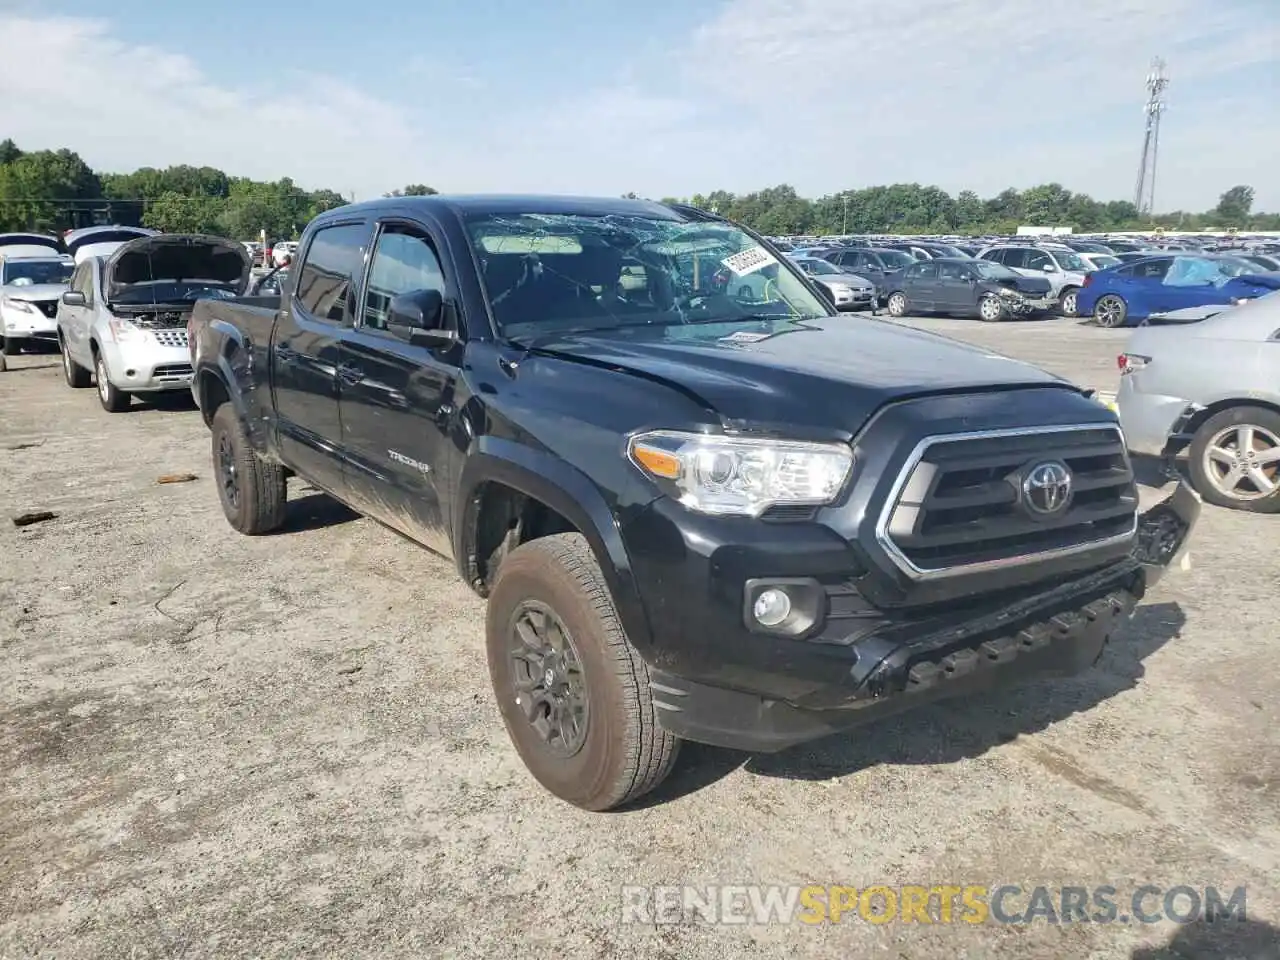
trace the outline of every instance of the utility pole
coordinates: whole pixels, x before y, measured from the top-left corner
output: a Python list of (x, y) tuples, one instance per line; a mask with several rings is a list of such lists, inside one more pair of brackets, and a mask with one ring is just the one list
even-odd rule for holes
[(842, 231), (841, 230), (842, 235), (847, 235), (847, 229), (848, 211), (849, 199), (847, 193), (843, 198)]
[(1145, 84), (1148, 94), (1144, 109), (1144, 140), (1134, 196), (1134, 204), (1140, 215), (1149, 216), (1153, 214), (1161, 116), (1165, 109), (1164, 93), (1170, 81), (1165, 73), (1165, 61), (1158, 57), (1153, 60)]

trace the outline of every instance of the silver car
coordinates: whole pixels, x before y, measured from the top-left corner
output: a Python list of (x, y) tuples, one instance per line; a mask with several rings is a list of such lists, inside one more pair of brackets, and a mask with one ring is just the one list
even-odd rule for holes
[(878, 292), (873, 283), (867, 278), (847, 272), (826, 260), (815, 257), (791, 256), (789, 260), (830, 292), (833, 303), (839, 311), (875, 310)]
[(57, 311), (57, 331), (67, 383), (73, 387), (87, 387), (95, 378), (102, 407), (111, 412), (127, 410), (134, 394), (189, 389), (193, 375), (185, 325), (196, 300), (206, 298), (233, 298), (244, 293), (251, 273), (251, 259), (244, 246), (232, 240), (198, 235), (160, 235), (135, 239), (117, 248), (109, 257), (88, 257), (78, 264)]
[(979, 258), (998, 262), (1023, 275), (1046, 277), (1050, 282), (1051, 296), (1058, 301), (1060, 312), (1067, 317), (1077, 316), (1076, 297), (1086, 274), (1092, 272), (1092, 268), (1076, 252), (1064, 247), (1007, 244), (986, 247), (977, 254)]
[(1170, 468), (1185, 451), (1192, 483), (1206, 501), (1226, 507), (1264, 513), (1280, 513), (1280, 292), (1235, 306), (1201, 310), (1211, 315), (1195, 321), (1193, 311), (1183, 311), (1192, 322), (1137, 328), (1119, 359), (1121, 377), (1116, 404), (1128, 444), (1132, 452), (1162, 457)]
[(0, 342), (5, 355), (14, 356), (25, 346), (41, 343), (52, 345), (56, 342), (56, 313), (59, 297), (66, 288), (74, 266), (72, 259), (59, 251), (56, 240), (49, 238), (48, 244), (8, 242), (22, 235), (11, 235), (0, 236)]

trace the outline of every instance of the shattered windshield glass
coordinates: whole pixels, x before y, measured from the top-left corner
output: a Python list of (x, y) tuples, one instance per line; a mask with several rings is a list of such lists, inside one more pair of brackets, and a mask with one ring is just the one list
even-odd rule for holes
[(796, 274), (741, 230), (729, 224), (629, 215), (526, 214), (476, 214), (466, 220), (470, 239), (482, 270), (487, 295), (501, 334), (513, 338), (577, 330), (777, 318), (797, 321), (827, 316), (829, 310)]

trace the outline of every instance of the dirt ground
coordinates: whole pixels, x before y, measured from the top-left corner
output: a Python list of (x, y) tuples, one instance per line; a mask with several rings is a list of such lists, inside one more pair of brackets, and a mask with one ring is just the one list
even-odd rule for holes
[[(522, 769), (500, 723), (483, 663), (482, 606), (444, 562), (294, 482), (288, 531), (265, 539), (237, 536), (222, 519), (211, 477), (208, 436), (194, 409), (179, 402), (109, 416), (91, 391), (68, 389), (53, 354), (13, 357), (0, 385), (0, 957), (627, 957), (716, 960), (734, 957), (1053, 958), (1280, 957), (1280, 713), (1275, 692), (1280, 640), (1274, 597), (1280, 521), (1205, 507), (1188, 572), (1166, 578), (1098, 668), (1070, 681), (1031, 686), (988, 701), (941, 706), (771, 758), (686, 746), (673, 779), (639, 809), (607, 815), (584, 814), (545, 795)], [(1247, 924), (871, 924), (855, 917), (827, 925), (624, 924), (621, 885), (715, 884), (981, 884), (1247, 887)], [(915, 324), (1035, 361), (1087, 385), (1113, 390), (1123, 334), (1060, 321), (986, 326), (973, 321), (923, 320)], [(9, 516), (51, 510), (57, 519), (17, 529)], [(160, 475), (195, 473), (193, 482), (157, 484)]]

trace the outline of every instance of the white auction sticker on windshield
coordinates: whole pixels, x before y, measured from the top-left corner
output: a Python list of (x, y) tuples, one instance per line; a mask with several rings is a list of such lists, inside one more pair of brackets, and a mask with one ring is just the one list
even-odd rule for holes
[(723, 265), (739, 276), (752, 273), (770, 265), (776, 264), (778, 260), (761, 247), (757, 246), (736, 254), (721, 261)]
[(720, 339), (721, 342), (732, 343), (753, 343), (768, 339), (773, 335), (769, 333), (761, 333), (746, 331), (737, 331)]

